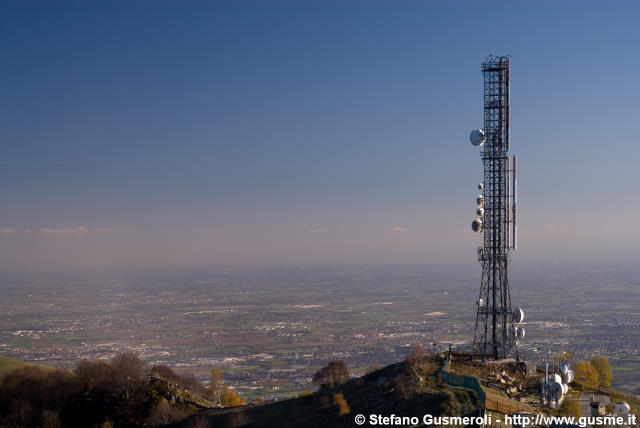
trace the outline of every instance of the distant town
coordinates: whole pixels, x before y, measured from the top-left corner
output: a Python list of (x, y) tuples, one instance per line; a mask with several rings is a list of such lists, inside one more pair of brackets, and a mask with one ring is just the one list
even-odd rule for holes
[[(401, 360), (415, 342), (423, 343), (428, 351), (445, 350), (451, 343), (454, 348), (467, 349), (471, 345), (475, 318), (475, 303), (479, 280), (476, 264), (461, 266), (377, 266), (271, 269), (238, 269), (70, 273), (60, 274), (2, 274), (0, 281), (0, 355), (62, 367), (73, 367), (80, 359), (106, 360), (123, 351), (133, 351), (152, 364), (166, 364), (183, 373), (192, 373), (206, 383), (211, 368), (217, 367), (240, 394), (249, 399), (261, 397), (270, 401), (315, 388), (310, 384), (313, 372), (331, 360), (344, 360), (353, 375), (364, 374), (369, 368)], [(634, 393), (640, 384), (640, 268), (632, 266), (596, 266), (588, 265), (515, 266), (511, 275), (512, 302), (526, 310), (526, 336), (520, 343), (521, 358), (541, 362), (561, 352), (570, 351), (581, 359), (603, 354), (610, 358), (614, 372), (614, 387)]]

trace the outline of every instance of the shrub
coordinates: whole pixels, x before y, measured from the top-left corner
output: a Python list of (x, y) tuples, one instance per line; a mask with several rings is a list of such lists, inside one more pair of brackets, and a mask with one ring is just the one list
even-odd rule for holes
[(347, 402), (342, 393), (338, 392), (333, 395), (333, 405), (338, 407), (339, 412), (337, 416), (343, 416), (349, 414), (351, 410)]

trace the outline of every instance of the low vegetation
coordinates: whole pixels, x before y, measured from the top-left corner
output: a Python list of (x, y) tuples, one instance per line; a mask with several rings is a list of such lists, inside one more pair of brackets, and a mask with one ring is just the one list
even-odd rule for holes
[(16, 358), (0, 357), (0, 377), (16, 369), (21, 368), (33, 365)]
[[(443, 354), (428, 354), (421, 344), (415, 343), (402, 362), (379, 368), (372, 368), (361, 378), (350, 378), (349, 370), (343, 361), (331, 361), (312, 376), (318, 391), (306, 391), (295, 398), (268, 403), (256, 401), (249, 404), (229, 386), (220, 370), (211, 369), (211, 383), (206, 387), (192, 375), (180, 375), (166, 365), (149, 366), (133, 353), (120, 354), (108, 362), (82, 360), (70, 371), (17, 363), (0, 378), (0, 427), (34, 427), (38, 428), (79, 427), (113, 428), (126, 427), (184, 427), (241, 426), (324, 427), (349, 425), (355, 414), (425, 414), (455, 416), (476, 416), (482, 404), (475, 390), (445, 384), (440, 376), (446, 359)], [(574, 365), (576, 382), (583, 388), (606, 388), (611, 382), (611, 368), (606, 358), (599, 357), (588, 361), (581, 361)], [(580, 405), (568, 397), (557, 411), (557, 415), (580, 416)], [(482, 370), (469, 362), (464, 365), (459, 357), (455, 367), (461, 370)], [(487, 393), (490, 401), (499, 393), (489, 388)], [(507, 377), (501, 368), (502, 379)]]
[(563, 401), (561, 405), (558, 409), (557, 414), (560, 416), (566, 416), (570, 417), (579, 418), (582, 416), (581, 408), (579, 403), (572, 399), (568, 398)]
[(208, 389), (192, 376), (180, 376), (167, 366), (149, 366), (133, 353), (122, 353), (109, 362), (81, 360), (73, 371), (45, 368), (35, 365), (26, 365), (7, 372), (0, 380), (0, 427), (44, 427), (48, 428), (69, 427), (126, 427), (159, 426), (183, 419), (194, 412), (213, 406), (238, 405), (246, 403), (222, 379), (221, 373)]
[(477, 416), (481, 404), (476, 392), (470, 389), (453, 387), (442, 382), (440, 374), (445, 360), (444, 355), (427, 355), (422, 346), (416, 344), (411, 347), (404, 361), (384, 367), (368, 370), (364, 376), (357, 378), (349, 378), (348, 369), (342, 361), (333, 361), (318, 370), (314, 377), (318, 388), (316, 392), (306, 391), (294, 398), (261, 404), (219, 409), (211, 409), (169, 426), (177, 428), (208, 427), (268, 427), (275, 426), (283, 428), (296, 427), (319, 428), (353, 426), (354, 415), (384, 414), (421, 415), (427, 413), (438, 416)]

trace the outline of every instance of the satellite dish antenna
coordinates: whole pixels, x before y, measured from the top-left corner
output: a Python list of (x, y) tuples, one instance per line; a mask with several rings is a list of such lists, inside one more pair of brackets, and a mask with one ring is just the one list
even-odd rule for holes
[(520, 308), (515, 308), (513, 311), (513, 322), (516, 323), (522, 323), (524, 320), (524, 311)]
[(480, 146), (484, 145), (485, 141), (485, 134), (483, 130), (481, 129), (477, 129), (470, 132), (470, 141), (472, 145), (477, 147)]
[(481, 219), (482, 218), (477, 217), (479, 218), (474, 219), (472, 223), (472, 230), (477, 233), (481, 233), (483, 228), (483, 223)]

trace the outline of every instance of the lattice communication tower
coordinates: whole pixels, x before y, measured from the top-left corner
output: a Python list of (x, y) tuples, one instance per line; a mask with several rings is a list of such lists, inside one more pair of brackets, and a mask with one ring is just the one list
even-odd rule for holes
[(490, 57), (481, 65), (484, 81), (484, 129), (472, 130), (470, 138), (473, 145), (482, 147), (481, 156), (484, 168), (483, 182), (478, 185), (480, 193), (477, 197), (477, 216), (472, 225), (472, 229), (483, 236), (483, 246), (478, 248), (478, 259), (483, 268), (479, 296), (477, 300), (477, 311), (472, 358), (491, 359), (519, 358), (518, 349), (519, 339), (524, 337), (524, 328), (520, 325), (524, 319), (524, 312), (518, 308), (512, 308), (508, 274), (511, 252), (517, 247), (517, 190), (516, 157), (509, 157), (510, 141), (510, 57)]

